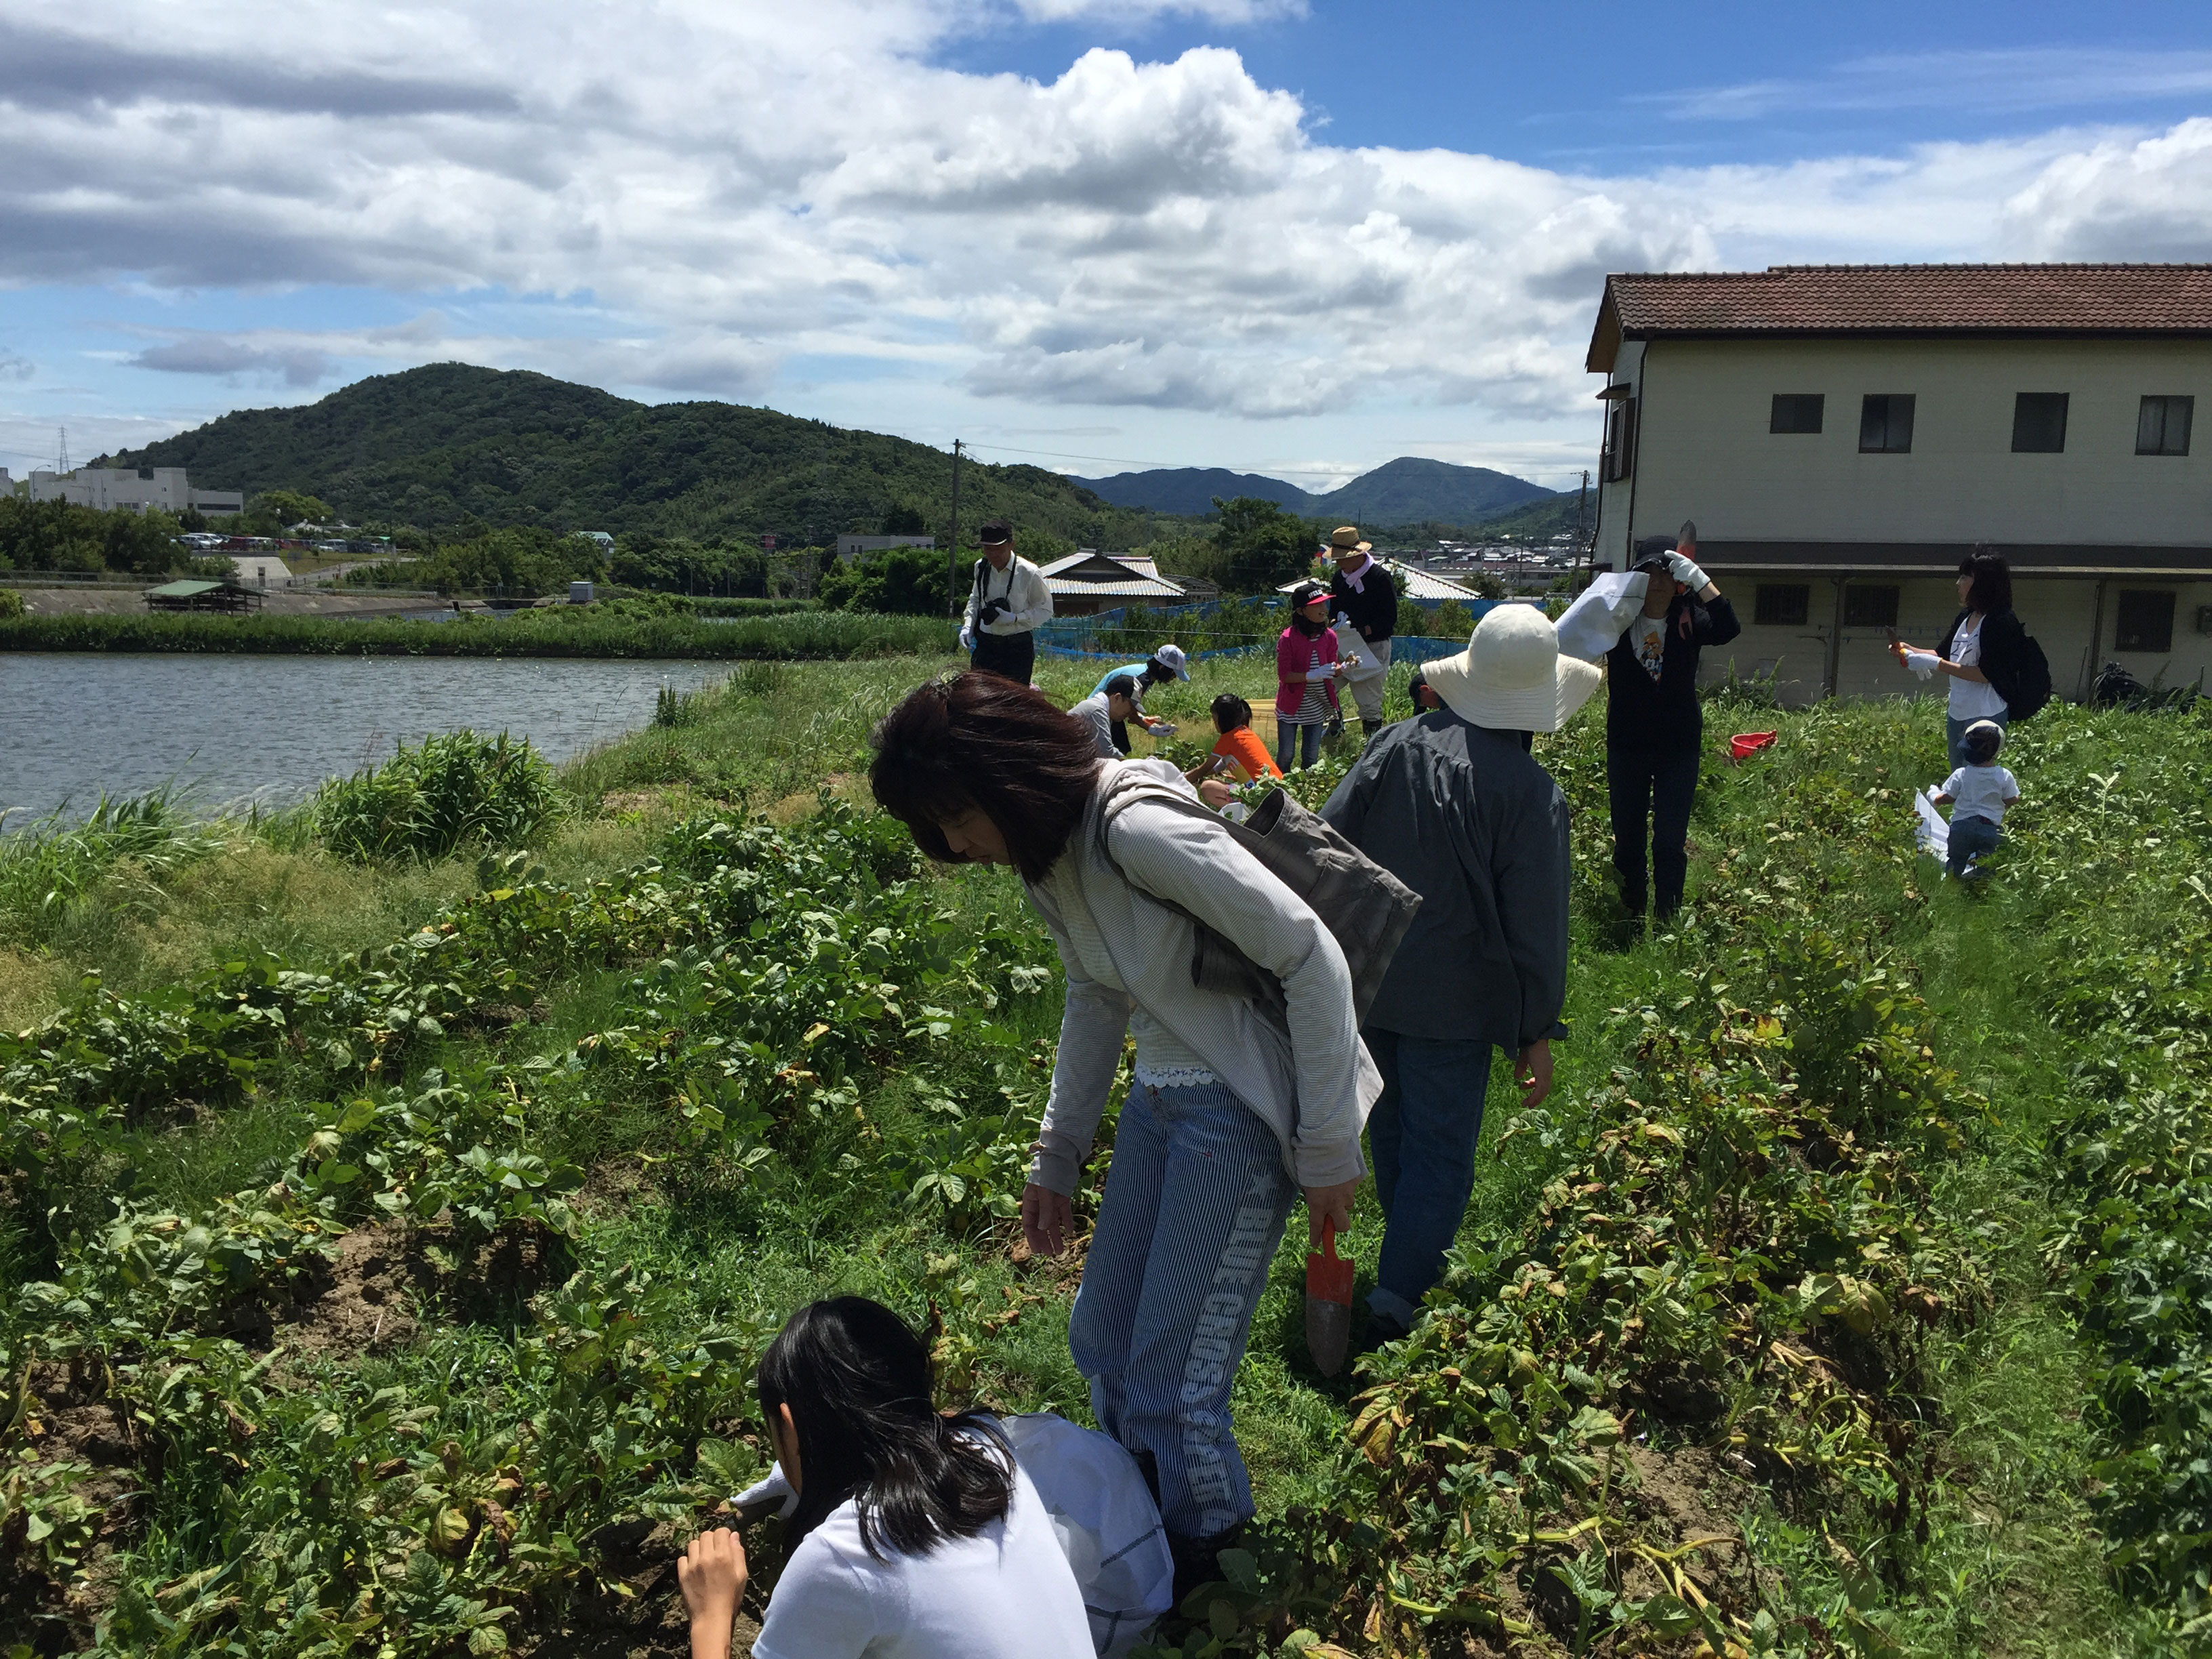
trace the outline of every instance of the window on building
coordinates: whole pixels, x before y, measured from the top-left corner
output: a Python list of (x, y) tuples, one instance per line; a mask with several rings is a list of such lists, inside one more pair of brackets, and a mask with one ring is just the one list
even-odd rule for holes
[(2141, 400), (2136, 448), (2137, 455), (2188, 455), (2193, 410), (2193, 396), (2145, 396)]
[(1845, 625), (1855, 628), (1893, 628), (1897, 623), (1900, 590), (1898, 586), (1862, 586), (1853, 583), (1845, 589)]
[(1755, 623), (1764, 626), (1803, 626), (1807, 622), (1809, 611), (1810, 587), (1808, 584), (1758, 584), (1755, 592)]
[(1602, 461), (1602, 475), (1607, 481), (1617, 481), (1629, 477), (1633, 470), (1636, 434), (1636, 399), (1630, 398), (1614, 402), (1608, 416), (1606, 447)]
[(1911, 450), (1916, 399), (1915, 394), (1869, 394), (1863, 398), (1859, 445), (1860, 453), (1907, 453)]
[(2012, 443), (2013, 453), (2063, 453), (2065, 446), (2069, 393), (2020, 393), (2016, 395)]
[(1773, 394), (1771, 406), (1770, 432), (1776, 434), (1818, 434), (1823, 428), (1825, 394)]
[(2176, 597), (2172, 590), (2123, 590), (2118, 596), (2117, 624), (2114, 648), (2118, 651), (2162, 653), (2171, 652)]

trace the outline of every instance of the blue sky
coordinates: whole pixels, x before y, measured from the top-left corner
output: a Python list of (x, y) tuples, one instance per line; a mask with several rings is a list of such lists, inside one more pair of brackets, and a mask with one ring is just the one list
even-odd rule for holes
[(1579, 356), (1604, 270), (1821, 260), (2212, 258), (2212, 7), (2147, 0), (2133, 5), (1357, 5), (1289, 0), (811, 0), (805, 5), (669, 0), (649, 30), (583, 0), (357, 6), (209, 0), (181, 37), (154, 0), (89, 0), (66, 13), (0, 0), (0, 467), (49, 462), (65, 423), (74, 461), (241, 407), (311, 400), (362, 375), (447, 358), (538, 369), (645, 399), (718, 396), (1091, 473), (1142, 465), (1228, 465), (1322, 486), (1403, 453), (1495, 465), (1564, 485), (1587, 460), (1595, 435)]

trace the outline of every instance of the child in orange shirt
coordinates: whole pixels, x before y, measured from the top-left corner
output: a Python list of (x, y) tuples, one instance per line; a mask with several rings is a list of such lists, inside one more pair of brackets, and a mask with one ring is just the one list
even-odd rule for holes
[(1244, 699), (1225, 692), (1213, 699), (1211, 713), (1219, 737), (1209, 757), (1184, 775), (1194, 786), (1209, 778), (1223, 775), (1242, 785), (1264, 777), (1282, 777), (1280, 768), (1250, 727), (1251, 708)]

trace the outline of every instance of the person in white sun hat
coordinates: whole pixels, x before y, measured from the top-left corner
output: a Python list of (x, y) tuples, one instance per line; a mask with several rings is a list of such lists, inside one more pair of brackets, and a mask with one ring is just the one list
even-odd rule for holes
[(1370, 1342), (1404, 1335), (1440, 1272), (1469, 1200), (1493, 1045), (1511, 1054), (1524, 1108), (1540, 1103), (1551, 1086), (1550, 1038), (1560, 1033), (1568, 953), (1569, 813), (1562, 791), (1524, 748), (1523, 733), (1557, 732), (1589, 698), (1602, 679), (1595, 665), (1560, 654), (1553, 626), (1535, 606), (1508, 603), (1486, 614), (1464, 653), (1425, 665), (1424, 677), (1443, 706), (1382, 728), (1324, 808), (1322, 816), (1352, 843), (1420, 894), (1423, 902), (1376, 995), (1361, 1034), (1385, 1084), (1367, 1125), (1371, 1164), (1388, 1224), (1369, 1308)]

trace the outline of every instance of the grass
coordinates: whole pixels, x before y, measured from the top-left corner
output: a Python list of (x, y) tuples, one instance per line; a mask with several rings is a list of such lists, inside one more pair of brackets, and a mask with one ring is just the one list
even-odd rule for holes
[[(1929, 1231), (1961, 1267), (1954, 1314), (1912, 1340), (1913, 1402), (1934, 1447), (1924, 1536), (1886, 1577), (1856, 1571), (1863, 1516), (1812, 1480), (1750, 1481), (1723, 1522), (1755, 1544), (1773, 1650), (2100, 1656), (2166, 1650), (2162, 1614), (2114, 1587), (2096, 1523), (2101, 1430), (2091, 1408), (2101, 1362), (2074, 1291), (2046, 1258), (2056, 1202), (2051, 1147), (2081, 1111), (2069, 1053), (2036, 1000), (2075, 947), (2052, 938), (2049, 919), (2069, 902), (2035, 860), (2055, 799), (2130, 744), (2165, 743), (2176, 715), (2050, 714), (2017, 735), (2010, 762), (2027, 791), (1994, 890), (1971, 897), (1904, 852), (1911, 787), (1941, 773), (1941, 711), (1917, 702), (1759, 716), (1783, 731), (1776, 750), (1737, 769), (1711, 762), (1693, 825), (1692, 909), (1674, 933), (1629, 930), (1608, 897), (1598, 716), (1539, 748), (1576, 806), (1571, 1041), (1559, 1046), (1554, 1115), (1566, 1137), (1632, 1065), (1644, 1010), (1668, 1011), (1732, 969), (1722, 912), (1792, 903), (1875, 955), (1927, 1006), (1934, 1048), (1990, 1112), (1964, 1112), (1960, 1150), (1924, 1171)], [(1064, 1341), (1071, 1282), (1009, 1259), (1002, 1229), (948, 1223), (855, 1187), (850, 1158), (928, 1127), (930, 1089), (975, 1085), (957, 1055), (874, 1076), (750, 1182), (673, 1142), (663, 1095), (544, 1083), (541, 1151), (584, 1172), (582, 1248), (589, 1261), (648, 1268), (661, 1289), (650, 1326), (663, 1349), (708, 1330), (769, 1329), (799, 1300), (848, 1289), (947, 1314), (954, 1377), (1001, 1406), (1086, 1413)], [(411, 935), (476, 891), (474, 856), (349, 864), (307, 834), (303, 817), (192, 825), (163, 799), (0, 844), (1, 1025), (15, 1030), (70, 1004), (88, 972), (118, 994), (155, 994), (217, 963), (265, 951), (315, 972)], [(556, 883), (614, 882), (657, 853), (672, 823), (705, 807), (802, 821), (823, 792), (855, 799), (869, 726), (940, 659), (746, 663), (658, 725), (561, 769), (564, 811), (534, 851)], [(1295, 1220), (1260, 1313), (1234, 1404), (1265, 1516), (1297, 1528), (1306, 1507), (1341, 1502), (1346, 1390), (1319, 1385), (1299, 1358), (1303, 1252)], [(158, 1128), (140, 1144), (131, 1201), (191, 1214), (279, 1170), (336, 1083), (280, 1068), (236, 1107)], [(420, 1333), (401, 1352), (321, 1361), (324, 1394), (448, 1378), (521, 1390), (505, 1369), (518, 1326), (465, 1316), (453, 1291), (425, 1281), (409, 1291)], [(459, 1036), (415, 1063), (553, 1060), (635, 1014), (642, 963), (566, 968), (547, 978), (539, 1007), (510, 1032)], [(1567, 1151), (1506, 1132), (1515, 1114), (1502, 1066), (1493, 1076), (1477, 1185), (1462, 1243), (1473, 1255), (1513, 1247)], [(1023, 920), (1008, 878), (965, 870), (933, 879), (933, 901), (963, 937)], [(1210, 697), (1228, 688), (1264, 704), (1265, 664), (1207, 662), (1147, 705), (1203, 738)], [(141, 1552), (125, 1574), (150, 1585), (198, 1570), (209, 1547), (171, 1506), (119, 1547)], [(2118, 890), (2100, 903), (2114, 935), (2155, 939), (2159, 902)], [(1005, 1012), (1008, 1042), (1049, 1045), (1057, 991)], [(1040, 680), (1062, 702), (1089, 690), (1097, 666), (1046, 659)], [(1350, 1243), (1370, 1266), (1382, 1226), (1367, 1192)], [(40, 1638), (52, 1651), (90, 1629), (88, 1614)], [(993, 1329), (984, 1313), (1012, 1306), (1022, 1317)], [(1894, 818), (1893, 846), (1863, 829)], [(470, 1419), (494, 1434), (496, 1409)]]
[(951, 644), (953, 625), (934, 619), (811, 611), (763, 615), (750, 611), (723, 621), (672, 611), (654, 616), (592, 616), (581, 608), (521, 612), (497, 620), (464, 617), (450, 622), (262, 616), (240, 617), (186, 614), (27, 616), (0, 619), (0, 651), (187, 652), (324, 655), (845, 659), (907, 654)]

